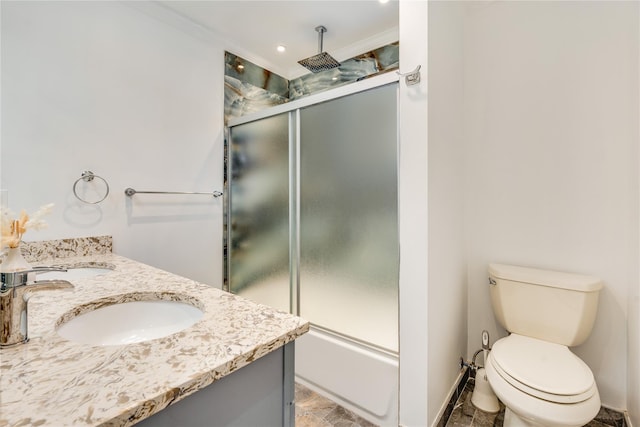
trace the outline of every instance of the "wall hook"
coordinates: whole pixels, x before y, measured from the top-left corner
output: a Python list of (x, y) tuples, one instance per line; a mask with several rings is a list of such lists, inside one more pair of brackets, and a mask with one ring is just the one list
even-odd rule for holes
[(405, 82), (407, 86), (414, 85), (419, 83), (421, 79), (420, 70), (422, 65), (418, 65), (414, 70), (408, 73), (401, 73), (398, 71), (395, 72), (400, 76), (405, 77)]

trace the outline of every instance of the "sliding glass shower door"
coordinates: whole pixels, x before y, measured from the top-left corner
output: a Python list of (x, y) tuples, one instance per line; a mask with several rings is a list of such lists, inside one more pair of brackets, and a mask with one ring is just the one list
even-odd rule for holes
[(289, 189), (289, 114), (285, 113), (233, 127), (230, 131), (227, 171), (228, 188), (227, 225), (227, 281), (230, 291), (285, 311), (290, 311), (290, 278)]
[(397, 200), (397, 82), (331, 100), (297, 108), (289, 112), (230, 127), (228, 194), (227, 280), (231, 291), (260, 302), (298, 314), (324, 330), (393, 352), (398, 351), (398, 268), (399, 262)]
[(300, 109), (299, 199), (300, 219), (300, 274), (299, 292), (300, 314), (318, 326), (393, 351), (397, 350), (398, 263), (397, 184), (397, 85), (393, 84)]

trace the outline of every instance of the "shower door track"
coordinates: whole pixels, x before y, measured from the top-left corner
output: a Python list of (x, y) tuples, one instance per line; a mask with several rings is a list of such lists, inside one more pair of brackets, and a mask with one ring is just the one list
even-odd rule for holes
[(394, 358), (398, 358), (400, 354), (396, 351), (393, 351), (381, 346), (373, 344), (351, 335), (341, 333), (334, 330), (316, 324), (312, 322), (310, 322), (312, 329), (337, 339), (349, 342), (361, 348), (376, 352)]

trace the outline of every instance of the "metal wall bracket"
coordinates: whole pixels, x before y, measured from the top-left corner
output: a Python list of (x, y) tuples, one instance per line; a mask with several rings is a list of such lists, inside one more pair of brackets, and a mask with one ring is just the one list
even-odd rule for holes
[(402, 77), (405, 77), (405, 82), (407, 86), (409, 86), (417, 84), (421, 81), (421, 75), (420, 73), (421, 65), (418, 65), (414, 70), (408, 73), (401, 73), (398, 71), (395, 72)]

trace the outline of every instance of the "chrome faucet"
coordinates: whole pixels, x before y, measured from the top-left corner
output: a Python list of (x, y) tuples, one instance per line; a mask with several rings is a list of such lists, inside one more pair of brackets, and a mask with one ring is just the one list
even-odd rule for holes
[(30, 270), (11, 272), (0, 272), (0, 348), (28, 342), (27, 313), (27, 304), (31, 293), (43, 290), (72, 289), (73, 285), (69, 282), (64, 280), (55, 280), (29, 281), (29, 274), (52, 271), (66, 271), (66, 269), (54, 267), (36, 267)]

